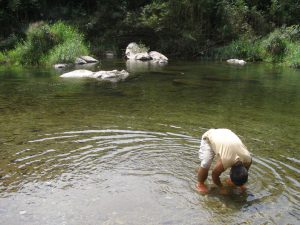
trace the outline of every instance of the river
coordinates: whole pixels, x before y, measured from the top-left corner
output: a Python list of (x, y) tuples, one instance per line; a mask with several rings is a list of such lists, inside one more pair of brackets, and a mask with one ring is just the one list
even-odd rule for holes
[[(300, 217), (300, 143), (299, 138), (300, 116), (300, 71), (269, 64), (248, 63), (244, 66), (235, 66), (220, 62), (184, 61), (172, 61), (166, 66), (155, 66), (144, 63), (139, 65), (127, 63), (123, 60), (106, 59), (94, 66), (93, 70), (128, 69), (131, 75), (125, 80), (117, 83), (86, 79), (63, 79), (58, 76), (63, 72), (42, 68), (17, 68), (4, 66), (0, 68), (0, 224), (9, 225), (34, 224), (107, 224), (137, 224), (299, 224)], [(241, 194), (237, 189), (228, 187), (229, 195), (221, 196), (214, 187), (210, 175), (207, 181), (211, 192), (207, 195), (198, 194), (195, 187), (197, 181), (195, 169), (199, 166), (198, 153), (201, 135), (210, 128), (229, 128), (239, 136), (253, 156), (253, 164), (250, 169), (247, 190)], [(229, 175), (225, 171), (221, 181)]]

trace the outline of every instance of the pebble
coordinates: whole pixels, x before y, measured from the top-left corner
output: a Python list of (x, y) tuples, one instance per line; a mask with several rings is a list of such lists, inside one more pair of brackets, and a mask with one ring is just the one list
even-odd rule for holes
[(24, 209), (23, 211), (20, 211), (19, 214), (22, 215), (26, 214), (27, 213)]

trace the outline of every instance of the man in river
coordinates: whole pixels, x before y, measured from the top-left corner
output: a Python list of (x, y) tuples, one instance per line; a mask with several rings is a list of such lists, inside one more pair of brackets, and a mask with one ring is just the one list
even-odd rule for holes
[(218, 158), (212, 171), (212, 180), (220, 189), (220, 194), (226, 194), (227, 192), (220, 180), (220, 175), (227, 169), (231, 166), (230, 173), (230, 179), (226, 180), (228, 184), (239, 186), (243, 189), (243, 185), (247, 182), (248, 178), (248, 171), (252, 163), (252, 159), (249, 152), (238, 136), (228, 129), (211, 129), (203, 134), (199, 151), (199, 158), (201, 162), (200, 167), (198, 171), (198, 179), (197, 188), (199, 192), (204, 193), (208, 193), (208, 189), (204, 182), (205, 182), (208, 176), (208, 172), (214, 157), (217, 156)]

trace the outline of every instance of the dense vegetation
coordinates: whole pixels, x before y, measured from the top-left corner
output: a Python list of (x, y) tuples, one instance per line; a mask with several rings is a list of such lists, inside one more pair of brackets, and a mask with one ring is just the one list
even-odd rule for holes
[[(0, 50), (19, 49), (21, 43), (29, 44), (30, 35), (28, 31), (29, 24), (42, 21), (46, 24), (44, 29), (50, 29), (53, 24), (58, 21), (71, 25), (84, 34), (86, 38), (90, 43), (91, 49), (94, 54), (100, 54), (107, 50), (111, 50), (117, 53), (123, 53), (127, 44), (132, 41), (139, 42), (170, 55), (178, 57), (195, 57), (212, 56), (221, 58), (234, 57), (240, 57), (250, 60), (264, 60), (274, 62), (285, 62), (292, 66), (299, 66), (300, 62), (299, 50), (299, 26), (294, 26), (300, 23), (300, 2), (296, 0), (174, 0), (87, 0), (78, 2), (67, 0), (56, 1), (38, 0), (2, 0), (0, 4)], [(60, 51), (55, 49), (57, 55), (62, 54), (63, 46)], [(41, 54), (46, 55), (42, 50)], [(80, 42), (84, 41), (80, 37)]]

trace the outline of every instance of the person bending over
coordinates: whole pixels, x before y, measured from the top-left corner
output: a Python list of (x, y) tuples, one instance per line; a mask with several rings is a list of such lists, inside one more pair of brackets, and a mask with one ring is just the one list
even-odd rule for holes
[(212, 179), (215, 184), (219, 187), (222, 194), (225, 194), (226, 192), (220, 180), (220, 176), (226, 169), (230, 168), (230, 178), (227, 182), (230, 184), (234, 183), (233, 184), (242, 188), (248, 179), (248, 171), (252, 163), (252, 159), (249, 152), (237, 135), (228, 129), (210, 129), (203, 134), (201, 141), (199, 152), (199, 158), (201, 162), (200, 167), (198, 171), (198, 179), (197, 188), (199, 192), (204, 193), (208, 193), (208, 189), (205, 183), (208, 176), (208, 172), (214, 157), (217, 156), (217, 160), (214, 167), (212, 171)]

